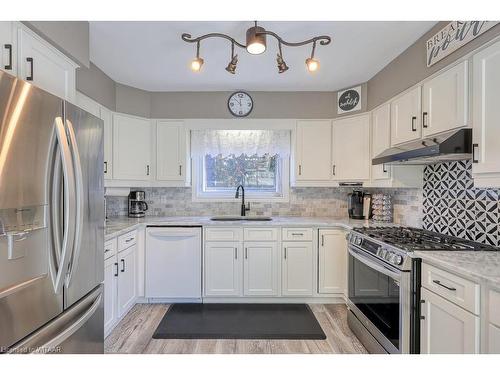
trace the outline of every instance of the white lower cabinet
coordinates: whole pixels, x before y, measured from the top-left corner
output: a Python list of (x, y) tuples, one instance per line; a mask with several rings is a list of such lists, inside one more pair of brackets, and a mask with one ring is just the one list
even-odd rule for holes
[(278, 259), (277, 242), (244, 242), (244, 296), (276, 296), (278, 293)]
[(312, 242), (300, 242), (282, 242), (282, 294), (288, 296), (311, 296), (313, 293), (313, 271), (314, 263)]
[(117, 256), (115, 255), (104, 262), (104, 333), (106, 337), (114, 326), (118, 318), (117, 292), (118, 284), (118, 267)]
[(239, 296), (241, 293), (240, 283), (241, 285), (241, 256), (241, 244), (237, 242), (207, 242), (205, 246), (205, 254), (204, 258), (205, 270), (204, 281), (205, 279), (205, 296)]
[(422, 354), (454, 354), (479, 353), (479, 317), (473, 314), (426, 289), (422, 287), (421, 292), (422, 305), (421, 320), (421, 347), (420, 349)]
[(318, 292), (321, 294), (336, 294), (345, 293), (347, 285), (347, 243), (345, 237), (345, 232), (341, 230), (320, 229), (319, 232), (319, 273), (318, 271), (319, 279)]
[(500, 354), (500, 327), (498, 327), (490, 323), (489, 325), (488, 323), (488, 348), (487, 353), (492, 354)]
[(137, 298), (137, 257), (136, 251), (137, 245), (133, 245), (118, 254), (118, 265), (119, 269), (118, 276), (118, 316), (121, 317), (134, 305)]

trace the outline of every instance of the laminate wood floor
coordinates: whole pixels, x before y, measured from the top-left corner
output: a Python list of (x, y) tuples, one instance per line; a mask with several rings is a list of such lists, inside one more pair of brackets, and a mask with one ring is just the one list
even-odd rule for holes
[(105, 353), (158, 354), (310, 354), (333, 354), (350, 353), (363, 354), (368, 352), (350, 330), (347, 324), (347, 310), (345, 305), (339, 304), (326, 305), (314, 304), (310, 306), (322, 328), (327, 336), (327, 340), (192, 340), (170, 339), (152, 339), (153, 334), (168, 308), (167, 304), (136, 304), (105, 340)]

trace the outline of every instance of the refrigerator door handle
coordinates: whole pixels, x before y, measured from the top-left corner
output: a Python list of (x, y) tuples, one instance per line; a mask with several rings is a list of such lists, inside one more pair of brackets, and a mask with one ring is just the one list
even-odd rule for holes
[[(55, 118), (55, 129), (57, 138), (58, 148), (61, 154), (61, 161), (63, 173), (64, 197), (64, 229), (63, 240), (56, 274), (52, 276), (55, 293), (60, 294), (62, 290), (66, 277), (71, 256), (70, 248), (74, 242), (74, 235), (75, 219), (74, 215), (75, 209), (75, 188), (74, 184), (75, 180), (71, 153), (63, 122), (61, 117)], [(57, 226), (57, 223), (52, 224)]]
[(72, 156), (74, 171), (74, 178), (76, 189), (76, 211), (75, 232), (69, 273), (66, 286), (69, 287), (74, 271), (77, 267), (80, 251), (84, 217), (83, 213), (84, 211), (84, 200), (83, 193), (84, 189), (83, 182), (83, 175), (82, 171), (79, 151), (73, 126), (70, 120), (66, 120), (69, 137), (69, 140), (72, 151)]

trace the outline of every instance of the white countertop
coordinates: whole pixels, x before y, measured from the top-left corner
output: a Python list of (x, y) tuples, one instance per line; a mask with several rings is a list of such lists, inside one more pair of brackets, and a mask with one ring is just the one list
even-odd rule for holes
[(500, 288), (500, 251), (415, 251), (413, 256), (421, 258), (423, 261), (450, 271), (476, 280), (480, 282), (484, 282)]
[(115, 218), (110, 218), (106, 221), (105, 238), (107, 240), (116, 236), (127, 232), (140, 226), (151, 225), (170, 225), (217, 226), (275, 226), (279, 227), (286, 226), (298, 227), (302, 226), (311, 227), (340, 227), (349, 230), (355, 227), (359, 227), (367, 225), (389, 225), (382, 223), (376, 223), (366, 220), (356, 220), (340, 218), (322, 217), (273, 217), (271, 221), (211, 221), (209, 217), (147, 217), (139, 219), (135, 219), (126, 217), (117, 217)]

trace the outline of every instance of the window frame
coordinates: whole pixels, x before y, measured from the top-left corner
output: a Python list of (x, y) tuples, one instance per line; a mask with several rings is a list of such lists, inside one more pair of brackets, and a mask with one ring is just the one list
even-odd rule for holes
[[(204, 181), (204, 156), (194, 156), (192, 159), (192, 202), (240, 202), (241, 198), (236, 199), (234, 196), (236, 189), (236, 185), (233, 191), (229, 191), (219, 192), (215, 191), (209, 192), (203, 191)], [(274, 193), (253, 191), (249, 189), (245, 191), (245, 198), (247, 202), (289, 202), (290, 178), (290, 156), (280, 156), (278, 160), (279, 180), (281, 195), (277, 196), (273, 195)]]

